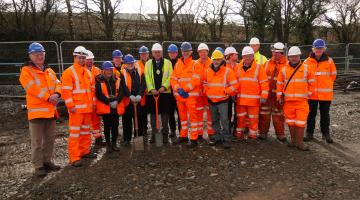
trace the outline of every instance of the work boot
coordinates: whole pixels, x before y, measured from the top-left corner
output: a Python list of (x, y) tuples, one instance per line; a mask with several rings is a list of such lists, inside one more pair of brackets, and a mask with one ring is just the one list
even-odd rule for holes
[(203, 135), (198, 135), (198, 141), (201, 145), (204, 141)]
[(49, 162), (48, 163), (44, 163), (44, 167), (46, 171), (58, 171), (62, 168), (60, 166), (53, 164), (55, 163)]
[(180, 137), (176, 138), (173, 142), (174, 144), (178, 144), (187, 143), (188, 141), (188, 137)]
[(330, 134), (325, 134), (321, 137), (325, 140), (326, 140), (327, 143), (333, 143), (333, 140), (330, 136)]
[(114, 151), (120, 151), (120, 150), (117, 146), (117, 142), (116, 141), (112, 141), (112, 145), (111, 146)]
[(187, 146), (190, 148), (194, 148), (198, 146), (198, 141), (196, 140), (190, 140), (190, 144)]
[(297, 148), (300, 150), (305, 151), (309, 151), (309, 147), (308, 146), (304, 144), (303, 140), (304, 134), (304, 129), (306, 128), (300, 127), (295, 127), (296, 133)]
[(228, 141), (224, 141), (223, 144), (223, 148), (226, 149), (232, 148), (231, 147), (230, 142)]
[(73, 162), (70, 164), (74, 167), (82, 167), (82, 163), (81, 160), (78, 160)]
[(47, 171), (46, 171), (45, 167), (39, 167), (41, 168), (36, 168), (34, 174), (35, 175), (38, 177), (45, 177), (47, 175)]
[(307, 133), (303, 140), (304, 142), (308, 142), (313, 140), (314, 139), (313, 134), (314, 133)]
[(209, 146), (215, 146), (216, 144), (216, 140), (214, 136), (209, 136), (209, 143), (208, 141)]
[(259, 134), (258, 139), (262, 140), (266, 140), (267, 138), (267, 134)]
[(169, 142), (168, 133), (164, 133), (166, 134), (163, 134), (163, 144), (168, 144)]
[(296, 136), (297, 138), (296, 133), (297, 135), (296, 131), (296, 127), (294, 126), (289, 126), (289, 129), (291, 140), (288, 144), (288, 147), (296, 147), (297, 142), (296, 141)]
[(95, 147), (101, 147), (105, 146), (105, 142), (104, 144), (103, 139), (102, 137), (99, 137), (95, 139)]
[(155, 134), (158, 132), (156, 131), (152, 131), (150, 141), (151, 144), (155, 143)]
[(173, 129), (169, 135), (170, 138), (172, 138), (176, 137), (176, 131), (174, 130)]
[(277, 135), (277, 140), (278, 140), (283, 143), (287, 141), (287, 140), (284, 134), (280, 134), (282, 135)]
[(249, 133), (248, 135), (248, 139), (254, 139), (252, 140), (257, 139), (257, 137), (256, 133)]
[(92, 159), (97, 157), (97, 154), (90, 152), (90, 153), (83, 155), (82, 158), (87, 158)]
[(127, 147), (131, 145), (130, 142), (131, 141), (124, 141), (123, 144), (126, 148)]
[(110, 142), (106, 142), (106, 154), (110, 154), (114, 151)]

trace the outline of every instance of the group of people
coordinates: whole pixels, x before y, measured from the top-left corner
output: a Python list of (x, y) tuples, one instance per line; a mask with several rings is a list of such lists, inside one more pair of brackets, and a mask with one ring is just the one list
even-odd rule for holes
[[(328, 143), (332, 143), (329, 127), (330, 120), (329, 111), (333, 93), (333, 86), (336, 76), (336, 68), (334, 62), (326, 53), (326, 45), (324, 39), (316, 39), (313, 43), (312, 51), (305, 61), (300, 60), (302, 53), (297, 45), (289, 48), (286, 56), (284, 43), (278, 42), (271, 45), (272, 56), (269, 60), (259, 52), (260, 42), (257, 38), (251, 38), (249, 45), (242, 49), (240, 62), (235, 47), (228, 47), (224, 50), (220, 47), (216, 48), (209, 57), (209, 48), (204, 42), (197, 46), (198, 60), (193, 59), (193, 48), (190, 42), (183, 42), (180, 47), (181, 57), (177, 45), (171, 44), (167, 49), (169, 59), (164, 58), (163, 46), (156, 42), (150, 50), (144, 46), (139, 48), (139, 61), (129, 54), (124, 56), (120, 50), (113, 50), (112, 60), (103, 62), (100, 68), (94, 66), (94, 54), (81, 45), (73, 50), (74, 63), (63, 72), (59, 81), (54, 72), (45, 62), (45, 48), (39, 43), (32, 43), (28, 48), (29, 60), (21, 70), (20, 81), (26, 92), (29, 126), (32, 139), (32, 159), (37, 175), (44, 176), (50, 171), (55, 171), (61, 169), (51, 161), (55, 132), (55, 120), (58, 116), (56, 106), (61, 97), (64, 100), (69, 114), (69, 127), (68, 150), (70, 165), (77, 167), (82, 166), (81, 159), (97, 157), (91, 150), (92, 137), (95, 137), (95, 146), (106, 146), (106, 153), (110, 154), (114, 151), (119, 151), (117, 140), (118, 136), (119, 116), (122, 116), (123, 134), (123, 146), (130, 146), (133, 136), (143, 136), (145, 144), (155, 142), (155, 134), (162, 134), (164, 143), (168, 143), (170, 137), (173, 144), (187, 144), (192, 148), (205, 141), (204, 135), (208, 136), (208, 145), (221, 145), (226, 149), (231, 147), (231, 143), (247, 139), (266, 139), (269, 132), (270, 122), (273, 121), (276, 137), (280, 142), (286, 142), (284, 122), (289, 125), (290, 138), (289, 147), (295, 147), (305, 151), (310, 149), (302, 142), (313, 140), (317, 110), (320, 107), (320, 124), (323, 137)], [(148, 137), (148, 115), (150, 115), (151, 133)], [(101, 120), (103, 120), (105, 141), (104, 143), (101, 130)], [(303, 137), (307, 125), (307, 136)]]

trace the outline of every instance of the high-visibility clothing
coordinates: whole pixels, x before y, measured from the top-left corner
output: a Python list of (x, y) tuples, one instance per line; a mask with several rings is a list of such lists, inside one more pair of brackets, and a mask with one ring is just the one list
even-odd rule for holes
[[(206, 113), (206, 130), (208, 135), (212, 135), (214, 134), (214, 130), (212, 129), (211, 112), (209, 106), (208, 100), (206, 94), (204, 93), (204, 89), (203, 84), (200, 84), (200, 95), (198, 99), (196, 101), (196, 108), (198, 112), (198, 116), (200, 120), (201, 125), (199, 126), (204, 127), (205, 115)], [(200, 57), (195, 63), (195, 72), (193, 72), (201, 77), (200, 82), (203, 82), (203, 76), (204, 70), (210, 66), (212, 62), (212, 60), (208, 57), (206, 61), (202, 64)], [(198, 130), (198, 135), (203, 135), (205, 128), (202, 130)], [(196, 76), (195, 79), (197, 78)]]
[(266, 57), (264, 55), (260, 54), (260, 53), (258, 50), (256, 53), (255, 51), (254, 58), (255, 62), (261, 65), (263, 65), (268, 61)]
[(124, 69), (124, 65), (122, 63), (120, 66), (116, 66), (114, 62), (113, 64), (114, 68), (113, 67), (113, 71), (116, 77), (119, 78), (120, 78), (121, 69), (122, 71)]
[[(90, 131), (91, 125), (91, 115), (92, 115), (95, 97), (94, 93), (95, 87), (93, 83), (94, 79), (91, 72), (85, 67), (78, 64), (79, 63), (74, 63), (73, 65), (65, 70), (61, 78), (62, 82), (62, 95), (67, 107), (69, 111), (69, 128), (68, 151), (69, 155), (70, 163), (72, 163), (80, 159), (84, 155), (90, 153), (91, 137)], [(71, 108), (77, 108), (75, 113), (70, 112)]]
[(270, 128), (271, 117), (276, 135), (281, 137), (284, 136), (284, 125), (285, 121), (282, 110), (282, 106), (277, 103), (276, 94), (276, 84), (278, 75), (281, 70), (288, 62), (285, 56), (282, 56), (277, 62), (274, 57), (273, 57), (265, 63), (264, 67), (268, 78), (269, 84), (269, 95), (266, 103), (261, 105), (260, 110), (259, 124), (259, 128), (260, 134), (267, 134)]
[[(161, 82), (161, 86), (163, 86), (166, 90), (163, 92), (166, 93), (171, 93), (170, 82), (170, 78), (173, 71), (172, 64), (170, 60), (166, 59), (164, 59), (164, 63), (162, 67), (162, 72), (163, 74)], [(153, 59), (151, 59), (146, 62), (145, 67), (144, 73), (146, 82), (147, 90), (151, 96), (152, 95), (150, 92), (150, 91), (156, 89), (154, 78), (154, 72)]]
[(236, 66), (240, 63), (235, 63), (233, 64), (229, 62), (227, 62), (226, 65), (226, 67), (231, 68), (235, 73), (235, 70)]
[[(110, 114), (111, 109), (109, 104), (106, 104), (104, 103), (99, 100), (97, 100), (96, 105), (96, 112), (99, 116), (100, 115)], [(110, 97), (106, 84), (108, 84), (104, 81), (105, 82), (101, 82), (101, 90), (105, 97), (110, 98)], [(125, 112), (125, 109), (123, 101), (119, 102), (118, 103), (117, 108), (117, 112), (120, 116), (121, 115)], [(120, 78), (116, 78), (115, 86), (116, 90), (116, 92), (114, 96), (118, 96), (118, 92), (120, 87)]]
[[(129, 91), (133, 90), (132, 89), (132, 80), (131, 75), (124, 67), (121, 71), (122, 76), (123, 74), (125, 84)], [(124, 106), (126, 107), (127, 106), (130, 104), (130, 98), (126, 96), (124, 96), (122, 101)], [(146, 81), (141, 79), (143, 72), (140, 68), (135, 68), (137, 71), (139, 75), (140, 79), (140, 81)], [(146, 100), (147, 99), (143, 97), (146, 95), (142, 96), (140, 103), (141, 106), (145, 106)], [(119, 78), (120, 80), (120, 77)]]
[[(258, 133), (258, 124), (259, 110), (259, 106), (252, 106), (236, 105), (237, 121), (237, 126), (236, 131), (241, 133), (243, 134), (247, 126), (249, 129), (249, 136), (253, 138), (255, 138)], [(248, 119), (248, 123), (247, 125), (247, 121)]]
[(316, 83), (314, 73), (308, 65), (307, 63), (302, 63), (300, 67), (294, 75), (290, 81), (285, 92), (284, 90), (287, 83), (290, 77), (293, 73), (296, 67), (292, 67), (288, 64), (282, 69), (278, 76), (277, 81), (277, 99), (279, 100), (284, 93), (285, 101), (294, 101), (303, 100), (307, 101), (308, 97), (312, 95), (312, 94), (316, 88)]
[(61, 83), (57, 78), (55, 72), (50, 68), (46, 68), (43, 70), (41, 70), (33, 65), (34, 64), (29, 63), (22, 68), (19, 80), (22, 86), (26, 92), (26, 99), (28, 114), (28, 121), (37, 118), (55, 118), (56, 107), (52, 103), (48, 102), (50, 96), (55, 93), (61, 94)]
[(94, 90), (95, 92), (95, 87), (93, 83), (94, 82), (94, 78), (89, 70), (82, 66), (76, 63), (73, 64), (73, 65), (66, 69), (63, 73), (61, 78), (62, 82), (62, 96), (65, 101), (66, 105), (69, 110), (75, 106), (77, 113), (91, 113), (93, 110), (93, 102), (95, 101)]
[(268, 83), (267, 76), (263, 66), (254, 62), (253, 62), (250, 68), (246, 72), (243, 68), (243, 60), (236, 66), (235, 71), (238, 81), (239, 87), (237, 97), (237, 105), (254, 106), (260, 106), (260, 98), (267, 98), (268, 96), (269, 85)]
[(305, 127), (306, 125), (308, 115), (309, 111), (309, 106), (307, 101), (305, 100), (291, 101), (287, 101), (285, 100), (283, 108), (286, 119), (286, 123), (290, 126)]
[[(192, 57), (190, 57), (185, 60), (183, 58), (179, 59), (176, 64), (172, 73), (170, 83), (173, 90), (174, 95), (176, 99), (180, 118), (181, 126), (180, 137), (187, 137), (189, 127), (191, 131), (190, 134), (190, 140), (196, 140), (198, 137), (198, 132), (202, 129), (202, 125), (201, 120), (199, 117), (199, 112), (196, 110), (197, 100), (200, 96), (200, 90), (201, 78), (199, 74), (195, 73), (195, 63), (192, 59)], [(179, 95), (177, 91), (180, 87), (181, 88), (190, 95), (185, 99)], [(190, 119), (190, 123), (188, 126), (188, 113)]]
[(137, 60), (135, 64), (137, 68), (138, 66), (141, 70), (142, 71), (144, 72), (145, 71), (145, 67), (146, 61), (145, 63), (141, 60)]
[[(91, 117), (91, 131), (94, 138), (98, 138), (102, 136), (101, 131), (101, 118), (98, 114), (97, 116), (96, 110), (93, 110)], [(93, 66), (92, 67), (90, 70), (92, 74), (93, 77), (95, 77), (103, 72), (98, 68), (99, 67)], [(94, 80), (93, 85), (95, 85), (95, 81)], [(97, 103), (95, 102), (94, 102), (95, 104)]]
[(337, 74), (336, 67), (332, 58), (325, 56), (328, 58), (322, 60), (318, 62), (315, 58), (311, 57), (308, 58), (304, 61), (312, 71), (314, 71), (316, 82), (316, 87), (314, 91), (310, 97), (311, 100), (316, 100), (331, 101), (333, 98), (333, 87), (335, 79)]
[(226, 67), (224, 63), (220, 68), (219, 71), (216, 72), (210, 67), (207, 68), (204, 73), (204, 89), (205, 93), (210, 100), (211, 102), (215, 103), (220, 102), (226, 100), (231, 96), (232, 96), (236, 95), (238, 87), (238, 84), (236, 76), (233, 70), (227, 67)]
[(90, 131), (91, 125), (91, 114), (93, 113), (73, 113), (69, 112), (69, 130), (70, 132), (68, 140), (68, 151), (70, 163), (72, 163), (81, 159), (81, 157), (85, 155), (90, 153), (91, 139), (91, 135)]

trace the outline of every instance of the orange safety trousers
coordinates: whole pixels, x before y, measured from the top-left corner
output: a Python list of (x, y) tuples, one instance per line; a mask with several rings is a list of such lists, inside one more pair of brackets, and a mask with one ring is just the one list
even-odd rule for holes
[(300, 100), (298, 101), (286, 101), (284, 102), (284, 106), (283, 108), (286, 119), (286, 123), (290, 126), (305, 127), (306, 125), (308, 115), (309, 111), (309, 107), (308, 102), (307, 100)]
[[(199, 98), (193, 98), (189, 97), (184, 101), (178, 100), (177, 103), (181, 124), (180, 137), (184, 138), (189, 136), (188, 135), (188, 130), (190, 127), (190, 140), (197, 140), (198, 136), (199, 130), (202, 130), (201, 123), (199, 119), (199, 112), (196, 108), (197, 104), (196, 100)], [(190, 123), (188, 126), (188, 113), (189, 115), (189, 119)]]
[[(198, 112), (198, 119), (200, 119), (200, 127), (204, 127), (205, 117), (205, 113), (206, 115), (206, 128), (208, 136), (213, 135), (214, 135), (214, 132), (212, 128), (211, 113), (208, 102), (207, 97), (204, 95), (197, 99), (196, 102), (197, 103), (196, 108)], [(198, 131), (198, 135), (202, 136), (205, 129), (205, 128)]]
[(271, 117), (272, 119), (274, 128), (277, 136), (284, 136), (284, 130), (285, 118), (284, 118), (281, 106), (277, 105), (278, 104), (276, 101), (276, 95), (274, 98), (270, 99), (267, 100), (269, 101), (265, 104), (261, 105), (260, 111), (259, 122), (259, 130), (260, 134), (267, 134), (270, 128)]
[(68, 140), (68, 151), (70, 163), (72, 163), (81, 159), (81, 157), (85, 155), (90, 153), (91, 139), (90, 129), (91, 125), (91, 118), (92, 113), (73, 113), (69, 112), (69, 130), (70, 134)]
[(259, 110), (260, 110), (259, 106), (250, 106), (240, 105), (236, 105), (237, 121), (237, 126), (236, 130), (237, 132), (241, 132), (243, 133), (247, 126), (249, 129), (249, 136), (255, 136), (258, 134)]
[(91, 126), (92, 134), (94, 138), (100, 138), (102, 136), (101, 131), (101, 118), (94, 110), (91, 114)]

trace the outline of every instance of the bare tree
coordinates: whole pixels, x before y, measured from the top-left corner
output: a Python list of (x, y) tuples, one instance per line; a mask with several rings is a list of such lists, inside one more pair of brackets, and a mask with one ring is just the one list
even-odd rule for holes
[(66, 6), (67, 6), (68, 16), (68, 26), (70, 27), (68, 27), (70, 38), (71, 40), (75, 40), (74, 23), (73, 19), (73, 15), (71, 1), (69, 0), (65, 0)]
[(223, 30), (225, 23), (226, 18), (230, 7), (228, 3), (228, 0), (221, 0), (221, 4), (218, 4), (218, 1), (213, 0), (209, 0), (205, 2), (204, 16), (203, 14), (202, 20), (207, 24), (210, 33), (210, 37), (212, 41), (220, 41), (222, 38)]
[(200, 16), (200, 13), (203, 3), (200, 1), (197, 2), (193, 1), (192, 2), (184, 6), (184, 8), (178, 13), (182, 16), (176, 15), (177, 23), (179, 24), (180, 30), (182, 34), (183, 40), (188, 41), (195, 40), (198, 36), (200, 28), (199, 20)]
[[(177, 1), (173, 0), (158, 0), (158, 7), (159, 7), (160, 7), (164, 17), (165, 27), (166, 33), (167, 31), (167, 36), (168, 40), (172, 40), (173, 38), (173, 19), (174, 21), (176, 15), (185, 4), (186, 4), (187, 0), (181, 0)], [(163, 26), (162, 25), (160, 15), (159, 8), (158, 9), (158, 19), (159, 27)]]
[(331, 4), (336, 14), (335, 18), (330, 17), (329, 15), (325, 14), (326, 19), (332, 27), (339, 41), (345, 43), (355, 42), (359, 41), (360, 37), (360, 0), (334, 0)]

